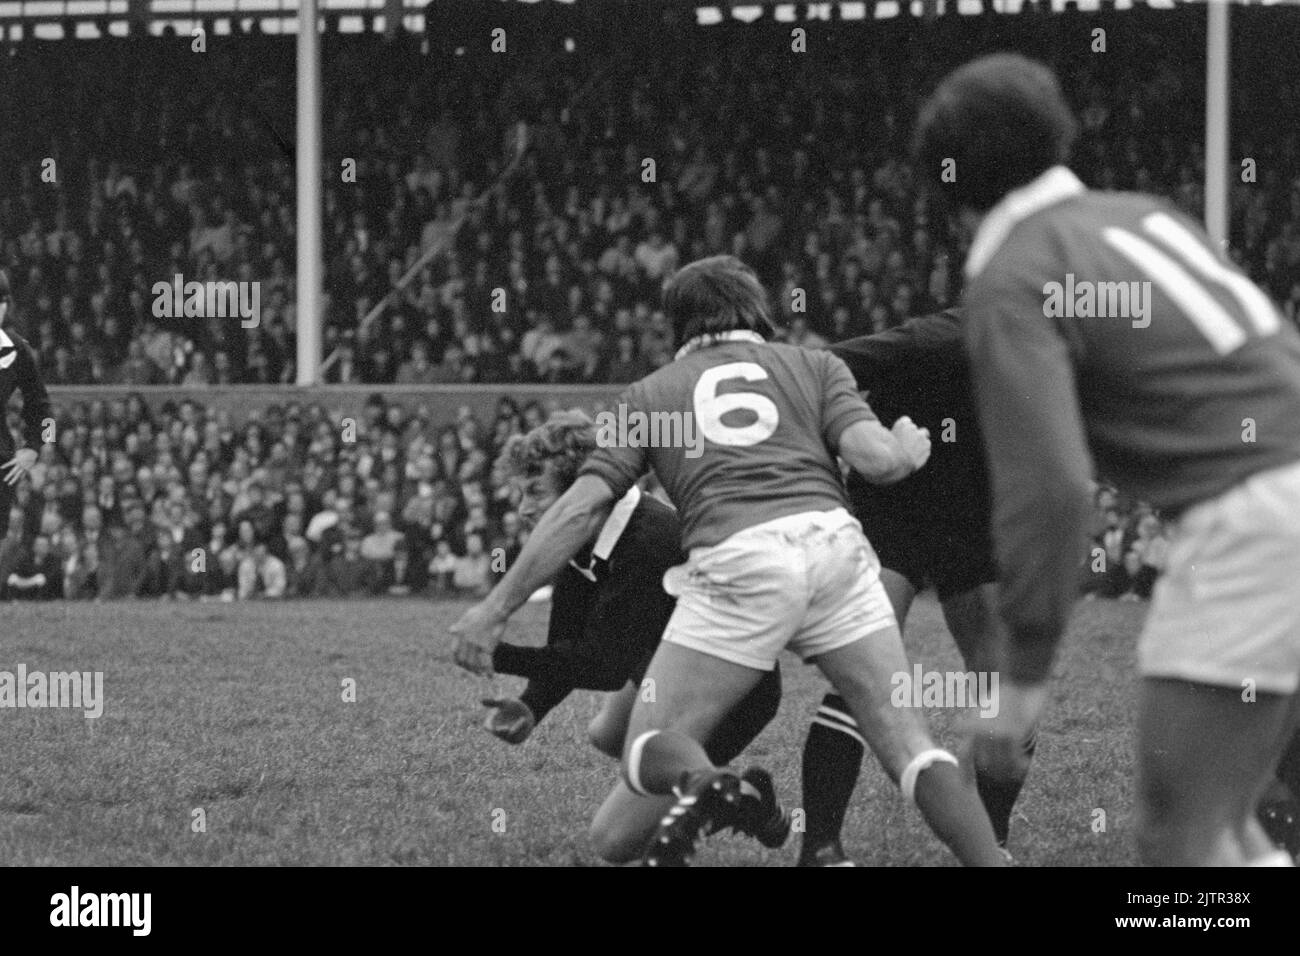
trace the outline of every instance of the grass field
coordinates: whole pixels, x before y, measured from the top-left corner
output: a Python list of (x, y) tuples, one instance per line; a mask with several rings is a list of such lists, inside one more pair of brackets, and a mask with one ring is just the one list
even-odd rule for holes
[[(615, 778), (615, 765), (585, 744), (585, 725), (599, 707), (599, 695), (579, 692), (549, 716), (527, 743), (513, 749), (481, 731), (479, 697), (489, 686), (452, 666), (445, 629), (462, 605), (388, 601), (224, 604), (7, 605), (0, 607), (0, 670), (104, 672), (103, 717), (87, 720), (79, 710), (0, 709), (0, 865), (320, 865), (585, 865), (597, 862), (585, 836), (586, 823)], [(1021, 864), (1132, 865), (1131, 734), (1133, 644), (1144, 606), (1094, 601), (1081, 606), (1059, 667), (1054, 704), (1040, 738), (1037, 761), (1013, 824), (1012, 847)], [(869, 757), (845, 829), (846, 847), (861, 865), (949, 865), (951, 859)], [(788, 659), (783, 711), (747, 755), (772, 769), (786, 805), (799, 804), (799, 754), (808, 720), (824, 689), (815, 673)], [(909, 655), (933, 670), (959, 669), (934, 600), (921, 599), (909, 624)], [(789, 865), (795, 845), (771, 852), (739, 838), (719, 835), (703, 846), (699, 865)], [(522, 610), (511, 637), (540, 641), (547, 605)], [(953, 714), (935, 711), (931, 719), (941, 740), (955, 747)], [(1093, 832), (1094, 809), (1106, 811), (1106, 832)], [(346, 678), (356, 680), (356, 702), (343, 701)], [(514, 679), (497, 678), (497, 690), (516, 690)], [(201, 808), (207, 831), (193, 832)]]

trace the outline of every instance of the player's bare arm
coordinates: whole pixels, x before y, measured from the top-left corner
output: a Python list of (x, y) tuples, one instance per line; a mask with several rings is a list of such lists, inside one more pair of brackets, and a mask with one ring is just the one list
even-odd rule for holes
[(448, 630), (456, 638), (455, 659), (460, 666), (479, 674), (492, 674), (491, 653), (502, 638), (508, 618), (538, 589), (550, 581), (599, 530), (614, 504), (614, 496), (608, 485), (599, 477), (584, 475), (579, 477), (565, 494), (541, 518), (513, 566), (485, 599), (472, 607)]
[(855, 422), (842, 432), (837, 453), (855, 470), (875, 484), (892, 484), (905, 478), (923, 466), (930, 457), (931, 446), (928, 428), (918, 428), (910, 418), (904, 416), (896, 421), (892, 429), (887, 429), (877, 420)]

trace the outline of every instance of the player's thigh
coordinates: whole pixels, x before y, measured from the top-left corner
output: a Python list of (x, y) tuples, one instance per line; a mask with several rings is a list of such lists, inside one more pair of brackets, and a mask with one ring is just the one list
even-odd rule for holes
[(764, 672), (688, 647), (663, 641), (659, 646), (648, 668), (641, 692), (635, 695), (623, 752), (639, 737), (650, 730), (675, 730), (700, 741), (708, 740), (730, 710), (738, 704), (762, 678)]
[(892, 779), (897, 781), (910, 760), (917, 754), (934, 745), (922, 712), (907, 706), (895, 706), (892, 693), (894, 675), (910, 673), (898, 628), (891, 626), (812, 659), (848, 705), (860, 731)]
[(611, 863), (627, 863), (639, 858), (653, 834), (659, 822), (675, 803), (675, 796), (641, 796), (632, 791), (625, 782), (619, 781), (598, 810), (590, 826), (589, 835), (594, 851), (604, 860)]
[[(1240, 690), (1163, 678), (1144, 678), (1139, 686), (1137, 724), (1137, 786), (1141, 843), (1162, 862), (1214, 862), (1213, 855), (1232, 852), (1221, 843), (1226, 836), (1233, 838), (1243, 819), (1250, 815), (1294, 729), (1296, 710), (1295, 696), (1260, 694), (1253, 700), (1243, 700)], [(1241, 861), (1220, 858), (1229, 865)]]
[(993, 669), (1001, 647), (1002, 637), (1002, 625), (998, 607), (998, 591), (996, 583), (985, 583), (941, 598), (941, 605), (946, 623), (966, 666), (973, 669)]
[(1151, 609), (1138, 644), (1139, 673), (1145, 678), (1164, 678), (1285, 696), (1300, 691), (1300, 515), (1300, 464), (1255, 474), (1220, 496), (1193, 506), (1175, 521), (1165, 570), (1154, 586)]
[(588, 725), (588, 740), (600, 752), (617, 759), (621, 754), (631, 712), (637, 695), (638, 685), (630, 682), (621, 689), (606, 695), (600, 710)]
[(903, 629), (918, 589), (907, 576), (886, 566), (880, 569), (880, 580), (900, 628)]
[(743, 752), (771, 721), (778, 711), (782, 693), (780, 667), (763, 674), (758, 682), (732, 710), (723, 719), (705, 746), (712, 763), (721, 766), (728, 764)]
[(827, 513), (819, 526), (801, 539), (805, 557), (809, 596), (803, 621), (789, 648), (806, 661), (880, 631), (888, 629), (898, 630), (894, 611), (883, 585), (881, 567), (873, 548), (854, 519), (843, 511)]
[[(770, 670), (804, 621), (808, 598), (803, 552), (790, 544), (788, 529), (775, 522), (738, 532), (716, 546), (693, 549), (687, 564), (670, 569), (664, 576), (664, 589), (678, 600), (664, 631), (662, 644), (677, 645), (756, 670)], [(784, 523), (799, 523), (803, 516), (793, 516)]]

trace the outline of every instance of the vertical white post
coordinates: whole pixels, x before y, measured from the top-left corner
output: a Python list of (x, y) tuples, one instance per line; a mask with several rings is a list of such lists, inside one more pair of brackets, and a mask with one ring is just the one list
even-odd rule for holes
[(1229, 124), (1228, 112), (1229, 52), (1229, 0), (1209, 0), (1207, 33), (1205, 225), (1208, 233), (1219, 249), (1226, 253), (1228, 240), (1228, 146)]
[(317, 384), (321, 360), (322, 293), (323, 285), (321, 155), (320, 39), (317, 21), (317, 0), (298, 0), (296, 156), (297, 241), (296, 245), (297, 295), (297, 385)]

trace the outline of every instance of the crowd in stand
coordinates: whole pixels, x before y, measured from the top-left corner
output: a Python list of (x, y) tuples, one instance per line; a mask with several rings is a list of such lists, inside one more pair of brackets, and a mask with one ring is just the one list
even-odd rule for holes
[[(515, 53), (435, 56), (418, 37), (330, 36), (324, 60), (327, 381), (379, 384), (632, 381), (670, 359), (670, 336), (656, 297), (662, 279), (677, 263), (728, 250), (750, 261), (766, 280), (796, 343), (858, 335), (955, 301), (968, 237), (944, 212), (916, 195), (905, 153), (916, 104), (929, 79), (984, 49), (1016, 47), (1055, 64), (1083, 120), (1075, 167), (1094, 186), (1160, 191), (1198, 218), (1203, 200), (1201, 6), (1080, 16), (945, 17), (925, 28), (904, 17), (871, 25), (812, 26), (807, 54), (791, 54), (789, 25), (725, 28), (664, 27), (649, 39), (588, 28), (570, 55), (539, 41), (527, 47), (510, 21)], [(292, 37), (210, 37), (207, 53), (194, 54), (188, 37), (21, 44), (0, 61), (0, 152), (14, 160), (0, 187), (0, 260), (15, 282), (13, 322), (38, 348), (49, 384), (292, 382), (295, 358), (294, 202)], [(1232, 252), (1295, 321), (1300, 315), (1300, 133), (1275, 117), (1300, 114), (1300, 48), (1282, 40), (1295, 9), (1251, 10), (1234, 19), (1235, 41), (1251, 49), (1250, 68), (1234, 78), (1233, 157), (1254, 164), (1232, 190)], [(259, 282), (261, 322), (252, 329), (231, 318), (156, 316), (154, 285), (187, 280)], [(521, 119), (529, 125), (529, 150), (518, 174), (484, 203), (473, 203), (501, 172), (503, 140)], [(449, 245), (398, 294), (395, 281), (431, 244)], [(492, 4), (495, 17), (527, 16), (526, 4)], [(1107, 29), (1107, 51), (1095, 51), (1097, 25)]]
[(238, 422), (188, 399), (151, 410), (138, 394), (127, 399), (57, 408), (57, 441), (42, 448), (37, 466), (18, 487), (7, 536), (0, 542), (0, 600), (157, 598), (228, 600), (257, 598), (483, 594), (518, 552), (526, 535), (511, 504), (511, 488), (493, 476), (493, 464), (507, 436), (542, 422), (547, 410), (502, 398), (496, 419), (484, 423), (463, 407), (453, 422), (435, 422), (426, 407), (409, 412), (374, 395), (353, 428), (317, 404), (277, 406)]
[[(267, 598), (482, 595), (513, 561), (527, 536), (496, 460), (508, 437), (541, 423), (553, 409), (501, 397), (493, 420), (484, 422), (463, 406), (452, 421), (438, 421), (428, 407), (408, 408), (373, 395), (354, 428), (319, 404), (273, 405), (240, 421), (190, 399), (151, 408), (140, 395), (55, 408), (56, 441), (42, 447), (37, 465), (18, 486), (6, 536), (0, 542), (0, 600), (168, 598), (228, 601)], [(1083, 590), (1105, 597), (1147, 598), (1167, 546), (1159, 521), (1145, 505), (1121, 503), (1112, 488), (1097, 491), (1097, 529)]]
[(1148, 504), (1138, 501), (1124, 501), (1111, 486), (1101, 485), (1095, 493), (1094, 521), (1090, 552), (1085, 561), (1082, 590), (1086, 597), (1105, 597), (1126, 600), (1144, 600), (1150, 597), (1156, 579), (1165, 566), (1169, 544), (1166, 527)]

